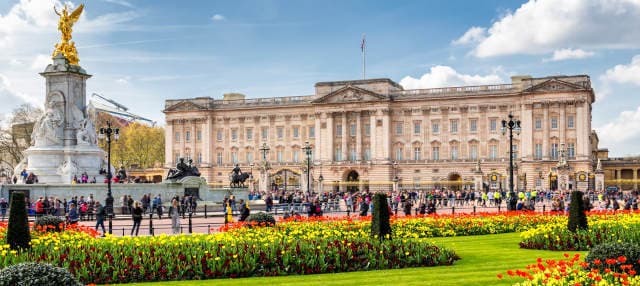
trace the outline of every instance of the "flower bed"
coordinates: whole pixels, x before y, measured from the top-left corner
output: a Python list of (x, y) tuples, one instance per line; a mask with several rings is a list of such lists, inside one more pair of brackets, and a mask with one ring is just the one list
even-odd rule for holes
[(561, 250), (569, 251), (580, 250), (589, 250), (592, 246), (606, 242), (611, 242), (622, 241), (640, 244), (640, 213), (626, 213), (610, 214), (594, 213), (589, 215), (589, 230), (578, 230), (574, 233), (567, 230), (567, 218), (565, 217), (556, 222), (544, 224), (526, 231), (521, 234), (522, 240), (519, 247), (530, 249)]
[[(570, 258), (570, 255), (565, 254), (565, 259), (557, 260), (548, 260), (544, 261), (540, 258), (537, 259), (537, 263), (527, 266), (525, 270), (508, 270), (506, 274), (513, 277), (521, 277), (525, 279), (525, 282), (514, 284), (518, 286), (549, 285), (640, 285), (640, 276), (638, 276), (632, 265), (628, 264), (625, 256), (605, 260), (606, 266), (603, 271), (597, 268), (590, 268), (588, 263), (580, 260), (580, 255), (578, 254)], [(497, 274), (499, 279), (503, 278), (504, 274)]]
[(398, 238), (380, 241), (366, 236), (346, 237), (342, 234), (311, 233), (302, 240), (282, 232), (273, 232), (273, 228), (253, 228), (241, 235), (232, 232), (209, 235), (186, 235), (146, 237), (96, 238), (91, 234), (79, 231), (67, 231), (60, 233), (42, 233), (32, 240), (32, 249), (22, 252), (8, 251), (8, 246), (3, 246), (0, 258), (0, 268), (26, 261), (45, 262), (68, 269), (83, 283), (121, 283), (141, 281), (155, 281), (233, 277), (268, 276), (299, 274), (326, 273), (426, 266), (449, 265), (459, 258), (452, 250), (439, 247), (423, 239), (402, 239)]

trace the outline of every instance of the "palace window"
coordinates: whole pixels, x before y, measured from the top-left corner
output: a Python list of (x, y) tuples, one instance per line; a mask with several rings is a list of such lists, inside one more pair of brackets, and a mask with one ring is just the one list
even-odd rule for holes
[(536, 145), (535, 143), (535, 159), (537, 160), (541, 160), (542, 158), (543, 151), (542, 148), (542, 144), (537, 143)]
[(198, 153), (197, 159), (197, 163), (199, 164), (202, 163), (202, 153)]
[(457, 160), (458, 158), (458, 146), (456, 145), (452, 145), (451, 148), (451, 153), (450, 151), (451, 159), (452, 160)]
[(261, 132), (262, 141), (267, 141), (268, 137), (269, 131), (268, 127), (262, 127)]
[(439, 122), (437, 121), (433, 121), (432, 124), (432, 133), (434, 134), (438, 134), (439, 132)]
[(401, 147), (397, 147), (396, 150), (395, 159), (399, 161), (399, 160), (403, 160), (403, 148)]
[(196, 138), (197, 142), (201, 142), (202, 140), (202, 131), (200, 130), (198, 130), (196, 134)]
[(343, 125), (340, 124), (336, 125), (336, 137), (342, 137), (342, 126)]
[(458, 121), (457, 119), (454, 119), (450, 120), (450, 132), (455, 134), (456, 133), (458, 132)]
[(336, 162), (337, 161), (342, 161), (342, 152), (341, 147), (336, 147), (334, 157)]
[(246, 140), (251, 141), (249, 140), (253, 140), (253, 128), (247, 128), (246, 131)]
[(497, 130), (497, 119), (493, 118), (491, 119), (490, 120), (490, 131), (492, 132), (496, 132)]
[(191, 138), (191, 134), (190, 131), (186, 131), (185, 134), (185, 140), (186, 142), (190, 142)]
[(558, 118), (556, 117), (552, 117), (551, 120), (551, 128), (553, 129), (557, 129), (558, 127)]
[(558, 159), (558, 143), (552, 143), (551, 146), (550, 155), (551, 159)]
[(238, 130), (234, 128), (234, 129), (231, 130), (231, 141), (235, 142), (236, 140), (237, 142), (238, 134)]
[(477, 132), (477, 119), (470, 119), (469, 124), (470, 122), (470, 132)]
[(473, 143), (470, 147), (470, 159), (473, 160), (477, 160), (478, 158), (478, 145), (474, 144)]
[(216, 162), (218, 165), (222, 165), (223, 163), (223, 154), (222, 152), (218, 152), (216, 155)]
[(540, 118), (535, 118), (535, 129), (538, 130), (542, 129), (542, 119)]
[(180, 157), (180, 153), (176, 152), (174, 158), (175, 156), (175, 161), (176, 163), (179, 162)]
[(498, 150), (497, 145), (493, 144), (492, 144), (490, 145), (489, 146), (489, 157), (492, 161), (493, 160), (497, 159)]
[(575, 159), (575, 143), (568, 143), (567, 146), (567, 157), (570, 159)]
[(247, 164), (248, 163), (252, 163), (253, 161), (253, 152), (251, 150), (247, 150), (246, 157)]
[(511, 151), (512, 158), (513, 160), (517, 160), (518, 156), (518, 145), (514, 144), (512, 146), (512, 153)]
[(357, 135), (357, 128), (356, 124), (350, 124), (350, 136), (352, 136), (352, 137)]
[(415, 121), (414, 124), (414, 135), (418, 135), (421, 134), (421, 121)]
[(396, 126), (395, 129), (396, 131), (395, 130), (396, 135), (402, 135), (403, 133), (403, 122), (396, 122)]
[(284, 128), (282, 127), (277, 127), (276, 131), (277, 133), (277, 139), (282, 140), (284, 137)]
[(311, 138), (315, 138), (315, 126), (309, 126), (308, 129), (309, 136), (307, 137)]
[(232, 151), (231, 154), (231, 159), (233, 164), (237, 164), (238, 162), (238, 155), (237, 151)]
[(432, 159), (435, 160), (439, 160), (439, 146), (433, 146), (432, 149)]
[(420, 160), (421, 160), (421, 148), (419, 147), (414, 147), (413, 153), (414, 153), (413, 159), (417, 161)]
[(293, 138), (299, 138), (299, 126), (295, 126), (292, 128)]
[(356, 161), (357, 157), (356, 159), (356, 150), (352, 147), (349, 151), (350, 157), (350, 161)]
[(299, 161), (299, 152), (300, 154), (299, 150), (294, 150), (293, 153), (293, 161), (294, 163), (298, 163)]
[(370, 136), (371, 132), (371, 126), (368, 122), (367, 124), (364, 124), (364, 130), (365, 136)]
[(567, 128), (575, 128), (574, 116), (573, 115), (569, 115), (567, 118)]
[(370, 153), (370, 149), (369, 148), (365, 148), (367, 149), (364, 149), (364, 160), (366, 161), (370, 161), (371, 159)]
[(276, 155), (277, 153), (277, 162), (280, 163), (284, 162), (284, 156), (283, 152), (284, 153), (282, 149), (278, 149)]
[(216, 140), (218, 141), (222, 141), (223, 137), (223, 131), (221, 130), (217, 130), (216, 135)]
[(180, 142), (180, 132), (175, 132), (175, 142)]

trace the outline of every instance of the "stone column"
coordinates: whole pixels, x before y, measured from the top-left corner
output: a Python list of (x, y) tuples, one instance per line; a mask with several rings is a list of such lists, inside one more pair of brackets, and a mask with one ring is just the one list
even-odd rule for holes
[(638, 189), (638, 185), (637, 181), (638, 177), (637, 178), (638, 169), (632, 169), (633, 171), (634, 188), (634, 190), (637, 190)]
[(361, 119), (362, 113), (359, 111), (355, 112), (354, 111), (354, 115), (356, 120), (356, 161), (361, 161), (363, 157), (362, 156), (362, 136), (363, 136), (362, 132), (361, 123)]
[(543, 150), (543, 158), (544, 160), (548, 160), (550, 159), (549, 136), (550, 129), (548, 105), (545, 103), (542, 104), (543, 108), (543, 120), (542, 124), (543, 132), (543, 142), (542, 146)]
[(391, 135), (390, 126), (390, 110), (386, 109), (388, 110), (383, 110), (382, 122), (383, 150), (383, 159), (387, 161), (390, 160), (390, 133)]
[(377, 149), (377, 145), (376, 126), (376, 112), (372, 110), (373, 111), (369, 111), (370, 119), (370, 135), (369, 139), (370, 143), (370, 155), (371, 161), (375, 161), (379, 156), (379, 155), (376, 149)]
[(351, 158), (348, 157), (348, 147), (347, 142), (350, 134), (347, 124), (347, 113), (343, 111), (342, 116), (342, 123), (341, 145), (342, 159), (343, 161), (347, 161)]
[(212, 122), (212, 117), (207, 115), (206, 119), (206, 123), (203, 129), (203, 136), (202, 140), (203, 152), (203, 160), (202, 164), (208, 166), (209, 166), (213, 163), (211, 152), (211, 146), (212, 142), (216, 139), (211, 136)]
[[(533, 142), (533, 131), (534, 133), (532, 106), (531, 104), (522, 104), (521, 119), (522, 117), (521, 124), (522, 132), (520, 136), (522, 140), (520, 144), (521, 146), (521, 155), (523, 159), (533, 160), (534, 151), (535, 145)], [(499, 121), (498, 124), (502, 124)], [(500, 128), (500, 126), (497, 127)]]
[(586, 109), (588, 105), (583, 102), (577, 102), (576, 105), (576, 117), (575, 121), (576, 127), (576, 145), (575, 147), (576, 159), (583, 159), (588, 158), (590, 150), (588, 141), (589, 143), (590, 130), (587, 130), (587, 125), (590, 118), (588, 119)]
[(321, 121), (322, 115), (326, 115), (324, 114), (316, 113), (314, 119), (315, 138), (315, 142), (314, 144), (315, 149), (313, 152), (314, 161), (322, 163), (323, 159), (324, 159), (323, 154), (324, 153), (327, 146), (322, 145), (321, 139), (322, 139)]
[(192, 119), (191, 121), (190, 119), (191, 138), (192, 142), (191, 143), (191, 157), (195, 163), (196, 161), (197, 163), (197, 150), (196, 146), (197, 142), (197, 127), (196, 127), (198, 120), (196, 119)]
[(322, 138), (326, 138), (327, 142), (326, 144), (327, 148), (327, 156), (326, 158), (327, 162), (333, 162), (335, 161), (334, 154), (334, 148), (335, 150), (334, 141), (334, 128), (335, 128), (333, 120), (333, 114), (330, 112), (326, 114), (327, 118), (326, 119), (326, 136)]
[[(560, 102), (559, 105), (559, 117), (558, 122), (559, 138), (560, 142), (567, 142), (566, 137), (566, 119), (565, 121), (566, 114), (565, 109), (566, 105), (564, 102)], [(574, 118), (574, 122), (575, 124), (575, 120)]]

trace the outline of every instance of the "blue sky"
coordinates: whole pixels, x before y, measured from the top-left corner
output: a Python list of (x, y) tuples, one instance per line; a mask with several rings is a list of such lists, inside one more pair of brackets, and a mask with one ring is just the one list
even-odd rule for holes
[[(640, 3), (635, 0), (564, 0), (561, 5), (555, 0), (523, 1), (163, 1), (94, 0), (85, 2), (85, 11), (74, 29), (73, 39), (77, 45), (81, 66), (94, 76), (88, 82), (87, 95), (97, 92), (126, 105), (134, 112), (162, 123), (164, 100), (200, 96), (219, 98), (226, 92), (241, 92), (250, 97), (313, 95), (315, 82), (361, 78), (361, 60), (360, 41), (364, 32), (367, 40), (367, 78), (387, 77), (409, 88), (508, 83), (510, 75), (527, 74), (535, 76), (590, 74), (597, 98), (593, 108), (593, 126), (598, 132), (602, 147), (608, 147), (613, 156), (638, 155), (640, 150), (635, 144), (640, 138), (640, 98), (635, 93), (640, 83), (640, 54)], [(12, 0), (0, 2), (0, 100), (0, 113), (7, 114), (20, 103), (27, 102), (41, 106), (44, 99), (44, 79), (38, 75), (49, 62), (54, 43), (58, 42), (57, 19), (51, 7), (63, 5), (59, 0)]]

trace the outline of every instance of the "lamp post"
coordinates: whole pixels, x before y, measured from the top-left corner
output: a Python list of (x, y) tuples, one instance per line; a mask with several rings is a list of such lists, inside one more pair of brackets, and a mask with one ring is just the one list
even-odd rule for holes
[(263, 158), (263, 159), (266, 163), (267, 158), (266, 157), (267, 152), (271, 149), (265, 144), (267, 143), (263, 142), (262, 146), (258, 149), (262, 152)]
[(397, 161), (393, 161), (392, 165), (394, 170), (393, 185), (393, 192), (397, 192), (398, 190), (398, 183), (399, 179), (397, 173), (397, 168), (398, 164)]
[(310, 184), (310, 164), (311, 160), (312, 148), (309, 143), (310, 142), (306, 141), (304, 146), (302, 149), (305, 151), (307, 163), (307, 196), (309, 196), (311, 195)]
[(107, 197), (105, 201), (106, 212), (109, 216), (109, 233), (112, 234), (112, 228), (111, 219), (113, 215), (113, 205), (114, 199), (112, 195), (111, 184), (112, 173), (111, 172), (111, 162), (110, 164), (111, 156), (111, 135), (113, 134), (116, 141), (119, 139), (119, 128), (112, 128), (111, 122), (107, 120), (107, 127), (101, 127), (99, 131), (98, 137), (102, 140), (106, 140), (107, 146), (107, 174), (106, 174), (108, 182), (107, 183)]
[(262, 146), (258, 149), (262, 152), (263, 163), (262, 161), (262, 166), (260, 169), (260, 182), (259, 187), (261, 191), (266, 191), (273, 190), (273, 186), (271, 186), (269, 180), (267, 171), (268, 173), (269, 166), (267, 160), (267, 152), (269, 151), (269, 147), (267, 146), (266, 142), (263, 142)]
[(521, 130), (519, 120), (513, 120), (513, 115), (510, 113), (508, 116), (509, 120), (502, 120), (502, 134), (505, 135), (508, 129), (509, 137), (509, 199), (507, 202), (507, 210), (511, 211), (516, 210), (517, 200), (514, 190), (513, 171), (513, 132), (515, 131), (518, 136)]

